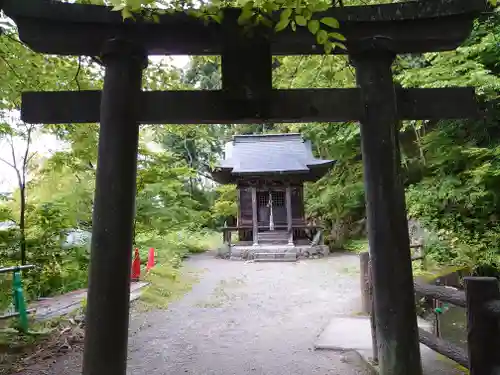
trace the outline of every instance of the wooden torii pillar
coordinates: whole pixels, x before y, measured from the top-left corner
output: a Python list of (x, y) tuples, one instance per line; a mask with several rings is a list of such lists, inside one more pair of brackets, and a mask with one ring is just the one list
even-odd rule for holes
[[(334, 17), (340, 21), (341, 31), (347, 39), (347, 53), (355, 66), (358, 89), (272, 90), (272, 55), (318, 54), (323, 52), (306, 29), (276, 33), (259, 30), (251, 39), (242, 35), (233, 10), (227, 10), (223, 25), (205, 24), (182, 13), (161, 16), (158, 24), (141, 21), (137, 24), (123, 23), (121, 15), (105, 7), (34, 0), (4, 0), (4, 11), (17, 23), (21, 39), (35, 51), (49, 54), (102, 56), (106, 67), (104, 91), (24, 93), (22, 100), (22, 120), (36, 123), (101, 123), (95, 200), (85, 348), (83, 373), (87, 375), (124, 375), (126, 371), (130, 272), (138, 132), (138, 124), (305, 122), (359, 121), (361, 125), (362, 147), (375, 306), (380, 372), (386, 375), (421, 375), (421, 369), (404, 193), (400, 172), (398, 121), (406, 119), (466, 118), (478, 114), (473, 88), (419, 89), (395, 89), (390, 67), (396, 54), (453, 50), (469, 36), (474, 19), (485, 6), (484, 0), (437, 0), (332, 9), (318, 16)], [(141, 74), (148, 54), (222, 55), (223, 91), (140, 92)]]

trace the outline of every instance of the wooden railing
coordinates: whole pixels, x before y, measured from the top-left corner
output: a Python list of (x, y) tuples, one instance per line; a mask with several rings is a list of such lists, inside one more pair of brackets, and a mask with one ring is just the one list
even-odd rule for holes
[[(467, 314), (467, 351), (458, 346), (431, 333), (419, 328), (419, 341), (426, 346), (461, 365), (469, 370), (470, 375), (495, 375), (500, 374), (500, 292), (499, 281), (493, 277), (464, 277), (465, 291), (443, 286), (415, 283), (415, 292), (423, 296), (464, 308)], [(360, 259), (361, 265), (367, 269), (367, 278), (362, 271), (363, 283), (368, 282), (369, 286), (362, 286), (363, 302), (363, 307), (369, 307), (372, 324), (373, 360), (378, 362), (377, 343), (374, 321), (375, 323), (370, 277), (369, 257), (368, 253), (362, 253)], [(365, 296), (367, 287), (369, 299)]]
[[(236, 232), (242, 230), (247, 230), (252, 231), (254, 226), (225, 226), (218, 229), (222, 232), (223, 238), (223, 243), (231, 245), (231, 238), (232, 232)], [(303, 229), (307, 230), (308, 229), (318, 231), (324, 228), (322, 226), (302, 224), (298, 225), (294, 223), (291, 227), (292, 231), (299, 229)], [(288, 230), (288, 225), (275, 225), (274, 228), (276, 230)], [(265, 230), (269, 229), (269, 226), (258, 226), (257, 229), (260, 230), (262, 229)]]

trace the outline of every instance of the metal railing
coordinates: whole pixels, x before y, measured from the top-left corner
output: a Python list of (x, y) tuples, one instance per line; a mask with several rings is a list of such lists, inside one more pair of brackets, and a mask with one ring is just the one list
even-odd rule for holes
[[(464, 277), (465, 291), (453, 288), (419, 283), (415, 282), (415, 292), (425, 297), (444, 302), (466, 309), (467, 319), (467, 351), (460, 347), (431, 333), (419, 328), (419, 341), (431, 349), (468, 369), (470, 375), (495, 375), (500, 374), (500, 356), (498, 352), (500, 345), (500, 292), (499, 281), (493, 277)], [(363, 306), (365, 312), (369, 312), (372, 324), (373, 358), (374, 362), (378, 362), (377, 341), (374, 322), (375, 322), (371, 284), (369, 257), (369, 253), (363, 253), (360, 257), (361, 266)], [(426, 258), (424, 253), (416, 259)]]
[(29, 310), (27, 309), (24, 297), (24, 293), (22, 285), (21, 272), (23, 270), (31, 269), (35, 267), (34, 265), (23, 265), (21, 266), (17, 266), (0, 268), (0, 274), (11, 273), (13, 274), (12, 283), (12, 290), (13, 304), (15, 312), (7, 314), (0, 316), (0, 320), (11, 319), (9, 318), (19, 317), (19, 329), (23, 332), (28, 332), (28, 314), (34, 311), (33, 309)]

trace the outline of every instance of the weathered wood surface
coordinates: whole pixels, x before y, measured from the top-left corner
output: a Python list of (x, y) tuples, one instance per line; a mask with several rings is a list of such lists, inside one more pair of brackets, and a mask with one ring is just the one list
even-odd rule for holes
[(225, 109), (228, 114), (236, 115), (240, 113), (250, 112), (259, 118), (265, 118), (269, 116), (269, 97), (272, 90), (272, 56), (269, 42), (260, 28), (255, 29), (251, 37), (246, 36), (237, 21), (238, 17), (238, 12), (226, 13), (222, 23), (223, 33), (223, 47), (221, 56), (222, 90), (225, 94), (226, 105)]
[(415, 292), (431, 298), (450, 303), (454, 305), (462, 307), (466, 307), (466, 297), (464, 291), (456, 290), (442, 286), (428, 285), (430, 284), (415, 283)]
[(495, 300), (493, 301), (487, 302), (484, 307), (486, 313), (499, 319), (500, 319), (500, 300)]
[[(158, 91), (144, 92), (139, 96), (140, 108), (139, 122), (150, 124), (209, 124), (260, 123), (264, 120), (277, 123), (345, 121), (360, 120), (365, 113), (361, 102), (359, 89), (310, 89), (272, 90), (269, 95), (269, 116), (264, 116), (250, 106), (240, 105), (235, 109), (222, 91)], [(100, 91), (25, 92), (22, 96), (22, 120), (29, 123), (91, 123), (100, 121)], [(478, 116), (479, 110), (473, 88), (441, 88), (437, 89), (397, 89), (398, 119), (443, 119), (468, 118)]]
[[(4, 8), (8, 16), (12, 17), (18, 25), (21, 39), (37, 52), (68, 55), (100, 56), (102, 43), (111, 37), (125, 34), (131, 36), (146, 48), (148, 54), (214, 55), (222, 53), (224, 28), (216, 22), (206, 25), (200, 20), (180, 12), (161, 16), (158, 24), (142, 20), (124, 23), (119, 12), (112, 12), (109, 7), (68, 3), (44, 0), (6, 0)], [(487, 6), (485, 0), (438, 0), (434, 1), (411, 1), (402, 3), (336, 8), (315, 16), (319, 18), (330, 15), (341, 22), (341, 31), (347, 38), (347, 45), (350, 53), (380, 48), (399, 53), (442, 51), (456, 48), (467, 38), (472, 27), (472, 19)], [(272, 54), (278, 55), (323, 53), (323, 48), (317, 45), (313, 35), (305, 28), (300, 28), (295, 32), (288, 30), (278, 33), (269, 32)], [(346, 53), (341, 49), (336, 49), (334, 53)]]
[[(241, 226), (237, 226), (229, 227), (231, 226), (223, 227), (219, 228), (219, 230), (224, 231), (233, 231), (244, 230), (253, 229), (253, 226), (247, 225), (239, 225)], [(322, 228), (324, 227), (315, 225), (316, 226), (305, 225), (307, 224), (301, 225), (292, 224), (292, 229), (315, 229), (313, 230), (324, 229)], [(286, 225), (275, 225), (275, 229), (286, 229), (289, 227)], [(269, 226), (257, 226), (257, 229), (269, 229)]]
[(467, 368), (468, 368), (468, 357), (466, 351), (461, 348), (446, 341), (424, 330), (419, 328), (419, 341), (431, 349), (437, 352)]
[(130, 279), (133, 238), (133, 221), (135, 213), (136, 175), (139, 132), (138, 115), (138, 97), (140, 93), (143, 69), (147, 61), (144, 51), (137, 50), (133, 44), (118, 40), (113, 40), (106, 46), (107, 54), (103, 56), (106, 69), (102, 99), (95, 195), (93, 208), (91, 250), (89, 273), (89, 287), (87, 301), (83, 374), (105, 374), (124, 375), (126, 371), (129, 313)]
[(397, 109), (397, 98), (392, 78), (391, 66), (395, 56), (390, 53), (379, 52), (356, 55), (349, 55), (356, 69), (356, 81), (360, 90), (364, 113), (360, 122), (362, 158), (363, 162), (368, 234), (375, 305), (374, 312), (378, 346), (378, 357), (381, 374), (422, 375), (419, 347), (410, 248), (400, 161), (398, 133), (399, 123)]
[(500, 367), (500, 358), (498, 351), (500, 347), (500, 323), (498, 317), (492, 316), (485, 311), (485, 304), (490, 301), (500, 299), (499, 281), (493, 277), (464, 277), (467, 302), (467, 330), (468, 366), (470, 375), (490, 375), (497, 374)]
[(369, 277), (370, 273), (369, 268), (369, 263), (370, 257), (368, 252), (364, 252), (359, 255), (360, 261), (360, 278), (361, 292), (362, 312), (367, 314), (371, 314), (372, 308), (371, 289), (371, 285)]

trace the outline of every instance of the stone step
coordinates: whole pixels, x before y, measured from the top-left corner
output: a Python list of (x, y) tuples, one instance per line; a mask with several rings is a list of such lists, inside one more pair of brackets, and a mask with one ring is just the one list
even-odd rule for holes
[(253, 258), (255, 262), (279, 262), (277, 261), (286, 262), (293, 262), (297, 260), (297, 258), (296, 253), (292, 251), (293, 252), (289, 252), (259, 253), (255, 253)]
[(287, 231), (285, 230), (275, 230), (273, 231), (261, 231), (257, 233), (260, 235), (266, 236), (273, 235), (287, 235)]
[(264, 246), (287, 246), (288, 244), (288, 240), (259, 240), (259, 245)]
[(288, 242), (288, 238), (262, 238), (260, 237), (258, 238), (259, 242), (266, 241), (273, 241), (284, 242)]
[(287, 242), (288, 240), (288, 233), (286, 232), (264, 232), (258, 234), (258, 240), (261, 241), (274, 241)]
[(294, 262), (298, 261), (294, 258), (295, 259), (285, 259), (281, 258), (283, 259), (254, 259), (253, 261), (258, 263), (271, 262)]

